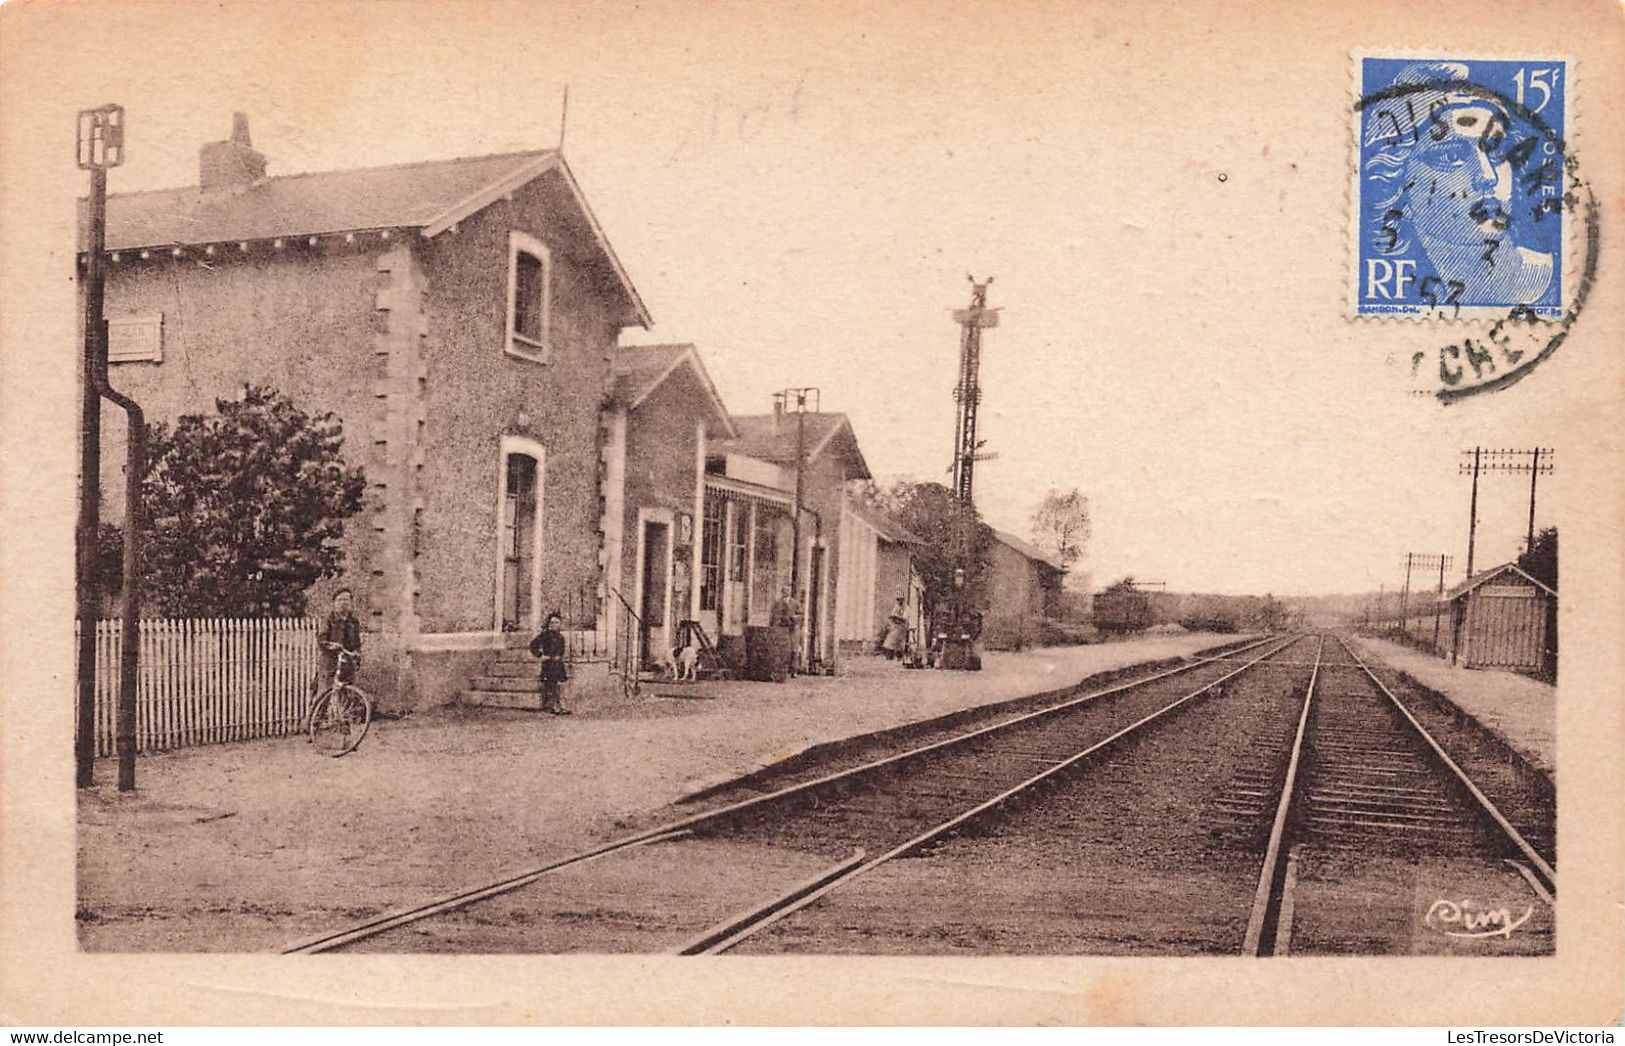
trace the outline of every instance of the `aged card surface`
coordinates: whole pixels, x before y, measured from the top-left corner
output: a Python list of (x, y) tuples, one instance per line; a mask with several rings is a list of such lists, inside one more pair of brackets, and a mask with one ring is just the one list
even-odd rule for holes
[(1621, 513), (1623, 16), (1607, 2), (1241, 5), (476, 3), (10, 4), (0, 11), (0, 201), (4, 204), (3, 505), (4, 723), (0, 1015), (17, 1024), (1610, 1024), (1621, 1018)]

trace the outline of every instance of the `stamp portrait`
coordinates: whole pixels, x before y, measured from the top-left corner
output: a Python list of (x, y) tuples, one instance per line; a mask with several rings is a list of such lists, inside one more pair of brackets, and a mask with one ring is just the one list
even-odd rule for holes
[(1355, 170), (1352, 198), (1350, 315), (1436, 317), (1449, 320), (1505, 317), (1513, 309), (1526, 318), (1556, 319), (1562, 315), (1565, 286), (1565, 127), (1570, 108), (1571, 61), (1559, 58), (1471, 59), (1356, 55), (1359, 102), (1354, 111)]

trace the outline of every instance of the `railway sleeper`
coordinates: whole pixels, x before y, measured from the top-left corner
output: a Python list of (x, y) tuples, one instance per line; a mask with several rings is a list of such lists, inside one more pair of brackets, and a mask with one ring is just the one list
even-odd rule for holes
[(1392, 806), (1372, 806), (1352, 804), (1342, 804), (1334, 808), (1328, 809), (1322, 804), (1316, 804), (1312, 809), (1315, 815), (1326, 817), (1348, 817), (1365, 816), (1410, 822), (1458, 825), (1462, 823), (1459, 817), (1442, 817), (1432, 813), (1422, 813), (1407, 809), (1397, 809)]

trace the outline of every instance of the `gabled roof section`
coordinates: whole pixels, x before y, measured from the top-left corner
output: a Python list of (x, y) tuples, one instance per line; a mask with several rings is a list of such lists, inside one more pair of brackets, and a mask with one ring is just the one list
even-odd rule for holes
[(1452, 601), (1508, 573), (1513, 574), (1550, 596), (1557, 597), (1557, 592), (1518, 567), (1515, 562), (1509, 562), (1478, 573), (1460, 583), (1447, 594), (1446, 601)]
[[(242, 188), (205, 191), (198, 187), (109, 195), (105, 243), (109, 252), (312, 236), (398, 228), (416, 229), (430, 239), (547, 173), (556, 171), (578, 207), (604, 258), (625, 293), (633, 321), (647, 328), (651, 322), (646, 308), (602, 230), (561, 154), (554, 150), (537, 150), (416, 163), (262, 178)], [(80, 250), (85, 248), (85, 233), (81, 219)]]
[[(721, 449), (784, 465), (795, 465), (797, 449), (797, 416), (792, 413), (734, 416), (740, 437)], [(804, 415), (806, 459), (810, 462), (825, 453), (839, 453), (846, 463), (845, 479), (870, 479), (871, 475), (847, 415), (839, 413), (808, 412)]]
[(927, 544), (924, 540), (911, 532), (889, 514), (873, 506), (857, 500), (849, 500), (848, 509), (875, 530), (883, 540), (896, 544), (922, 545)]
[(1005, 531), (989, 527), (996, 539), (1029, 560), (1038, 563), (1051, 569), (1063, 573), (1068, 572), (1068, 568), (1058, 560), (1029, 543)]
[(612, 396), (616, 403), (629, 410), (634, 410), (677, 373), (688, 372), (705, 392), (712, 415), (707, 433), (717, 438), (736, 439), (739, 433), (694, 346), (686, 344), (677, 344), (616, 347), (612, 357), (613, 376)]

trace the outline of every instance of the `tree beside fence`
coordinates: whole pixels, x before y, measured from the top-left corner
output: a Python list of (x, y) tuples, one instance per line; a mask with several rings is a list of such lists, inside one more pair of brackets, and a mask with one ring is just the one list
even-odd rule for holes
[[(148, 619), (140, 622), (140, 666), (137, 684), (137, 752), (141, 752), (289, 734), (302, 729), (311, 680), (319, 663), (315, 640), (317, 622), (311, 618), (201, 619)], [(118, 619), (96, 621), (95, 736), (97, 756), (114, 753), (122, 628)]]

